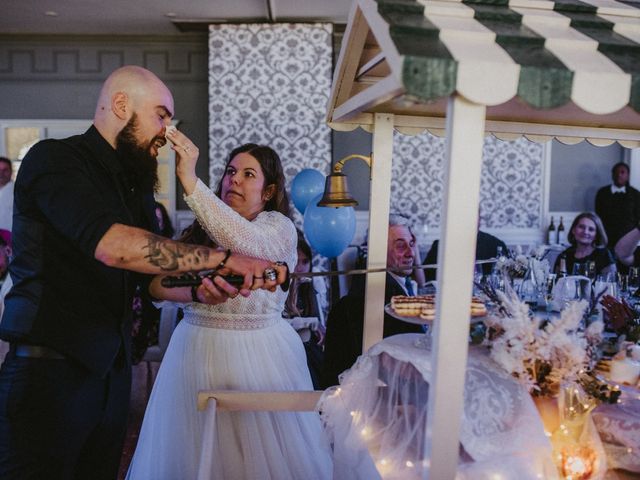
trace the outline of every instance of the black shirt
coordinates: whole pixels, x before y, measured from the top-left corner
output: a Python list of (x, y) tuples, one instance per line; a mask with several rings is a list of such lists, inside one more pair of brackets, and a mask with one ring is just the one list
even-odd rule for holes
[(640, 192), (631, 186), (626, 185), (626, 193), (612, 193), (610, 184), (599, 189), (596, 195), (595, 202), (595, 209), (596, 213), (601, 219), (606, 233), (608, 237), (608, 247), (613, 250), (618, 240), (636, 226), (640, 220)]
[(97, 244), (111, 226), (118, 223), (149, 229), (156, 225), (152, 192), (140, 193), (130, 181), (116, 152), (93, 126), (84, 134), (61, 140), (44, 140), (32, 147), (23, 160), (15, 184), (13, 236), (13, 257), (9, 270), (14, 284), (5, 300), (5, 307), (0, 328), (0, 338), (9, 341), (50, 347), (101, 375), (105, 375), (119, 353), (129, 359), (132, 297), (139, 275), (107, 266), (93, 258)]
[(560, 265), (560, 259), (565, 256), (566, 262), (567, 274), (572, 275), (574, 264), (579, 263), (586, 263), (591, 261), (595, 262), (595, 270), (596, 275), (601, 274), (602, 270), (610, 265), (615, 264), (615, 260), (611, 252), (608, 248), (597, 247), (590, 255), (580, 258), (575, 258), (576, 246), (571, 246), (563, 251), (556, 259), (554, 266), (554, 272), (559, 273)]
[[(476, 261), (481, 260), (487, 260), (496, 257), (498, 247), (502, 247), (502, 252), (505, 256), (508, 252), (506, 244), (503, 241), (492, 235), (482, 231), (478, 230), (476, 244), (476, 253), (475, 257)], [(423, 262), (423, 265), (437, 264), (438, 256), (438, 249), (439, 241), (435, 239)], [(425, 269), (425, 279), (428, 281), (435, 280), (436, 276), (436, 269)], [(489, 275), (493, 267), (493, 264), (483, 264), (483, 275)]]

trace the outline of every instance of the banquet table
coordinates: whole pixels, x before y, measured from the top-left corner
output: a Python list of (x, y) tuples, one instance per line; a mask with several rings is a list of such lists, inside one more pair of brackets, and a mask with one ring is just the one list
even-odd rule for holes
[[(429, 469), (430, 459), (424, 457), (425, 448), (430, 436), (426, 430), (429, 387), (432, 374), (431, 353), (422, 340), (422, 334), (403, 334), (389, 337), (374, 345), (341, 377), (339, 386), (326, 390), (318, 405), (330, 439), (334, 445), (334, 479), (423, 479)], [(552, 479), (557, 477), (551, 454), (551, 446), (535, 406), (527, 391), (490, 360), (484, 348), (471, 347), (469, 353), (466, 374), (463, 416), (460, 439), (460, 460), (456, 478), (480, 480), (497, 478)]]
[[(318, 405), (330, 439), (334, 445), (335, 479), (419, 479), (428, 473), (430, 461), (424, 457), (425, 445), (430, 440), (426, 429), (427, 401), (431, 376), (431, 353), (421, 334), (405, 334), (389, 337), (376, 344), (360, 357), (354, 366), (340, 377), (340, 385), (326, 390)], [(456, 479), (515, 478), (519, 479), (559, 478), (552, 456), (552, 447), (532, 398), (525, 389), (491, 360), (485, 347), (470, 345), (465, 379), (464, 408), (460, 438), (460, 457)], [(600, 436), (597, 447), (603, 458), (606, 452), (606, 460), (593, 478), (620, 479), (635, 478), (634, 472), (640, 472), (640, 399), (623, 391), (622, 402), (616, 405), (601, 405), (591, 414)]]
[(640, 393), (631, 388), (627, 389), (623, 388), (620, 403), (613, 405), (604, 404), (597, 407), (592, 414), (593, 419), (605, 449), (609, 468), (616, 469), (622, 469), (632, 472), (640, 473)]

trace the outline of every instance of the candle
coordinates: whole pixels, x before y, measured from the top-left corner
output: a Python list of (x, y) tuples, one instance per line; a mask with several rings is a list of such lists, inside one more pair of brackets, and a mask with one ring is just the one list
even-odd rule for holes
[(561, 467), (563, 476), (567, 480), (586, 480), (590, 478), (594, 470), (595, 462), (595, 453), (593, 449), (589, 447), (584, 447), (576, 445), (564, 447), (561, 452)]

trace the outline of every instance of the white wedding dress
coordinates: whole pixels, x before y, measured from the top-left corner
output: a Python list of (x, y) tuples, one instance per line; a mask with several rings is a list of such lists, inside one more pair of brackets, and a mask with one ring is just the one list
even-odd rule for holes
[[(253, 291), (248, 298), (239, 296), (222, 304), (213, 306), (192, 303), (185, 306), (185, 316), (174, 332), (158, 373), (146, 412), (136, 450), (127, 475), (128, 480), (196, 480), (201, 451), (205, 412), (197, 412), (197, 391), (218, 389), (263, 391), (313, 390), (303, 345), (298, 334), (281, 315), (287, 294), (279, 288), (275, 293), (264, 290)], [(305, 479), (331, 479), (332, 465), (329, 445), (316, 412), (218, 412), (216, 419), (216, 447), (214, 452), (204, 452), (213, 457), (212, 470), (206, 478), (217, 479)], [(296, 231), (291, 221), (277, 212), (262, 212), (251, 222), (245, 220), (220, 200), (199, 180), (195, 190), (186, 200), (201, 224), (217, 244), (234, 252), (264, 259), (286, 261), (292, 270), (297, 260)]]

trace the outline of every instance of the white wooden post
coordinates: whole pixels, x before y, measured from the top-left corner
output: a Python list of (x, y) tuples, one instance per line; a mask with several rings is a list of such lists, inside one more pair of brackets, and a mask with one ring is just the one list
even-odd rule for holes
[(628, 162), (630, 166), (630, 176), (629, 185), (637, 189), (640, 189), (640, 148), (634, 148), (626, 151), (627, 152)]
[[(373, 159), (371, 169), (370, 205), (368, 241), (367, 268), (386, 268), (391, 174), (393, 142), (393, 128), (394, 114), (375, 114), (373, 130)], [(371, 346), (381, 340), (383, 335), (385, 284), (386, 276), (385, 272), (367, 273), (365, 300), (365, 310), (363, 332), (363, 352), (367, 351)]]
[(217, 404), (216, 398), (211, 397), (206, 400), (206, 405), (202, 443), (202, 447), (197, 476), (197, 480), (209, 480), (211, 477), (212, 467), (215, 461), (216, 449), (216, 426)]
[(463, 409), (463, 395), (468, 346), (470, 310), (478, 214), (478, 207), (486, 106), (472, 103), (457, 95), (453, 95), (448, 99), (446, 128), (447, 134), (447, 165), (445, 171), (445, 192), (438, 258), (437, 283), (438, 287), (436, 320), (434, 326), (432, 360), (432, 380), (430, 386), (427, 425), (426, 459), (430, 460), (429, 479), (454, 479), (458, 463), (460, 426)]

